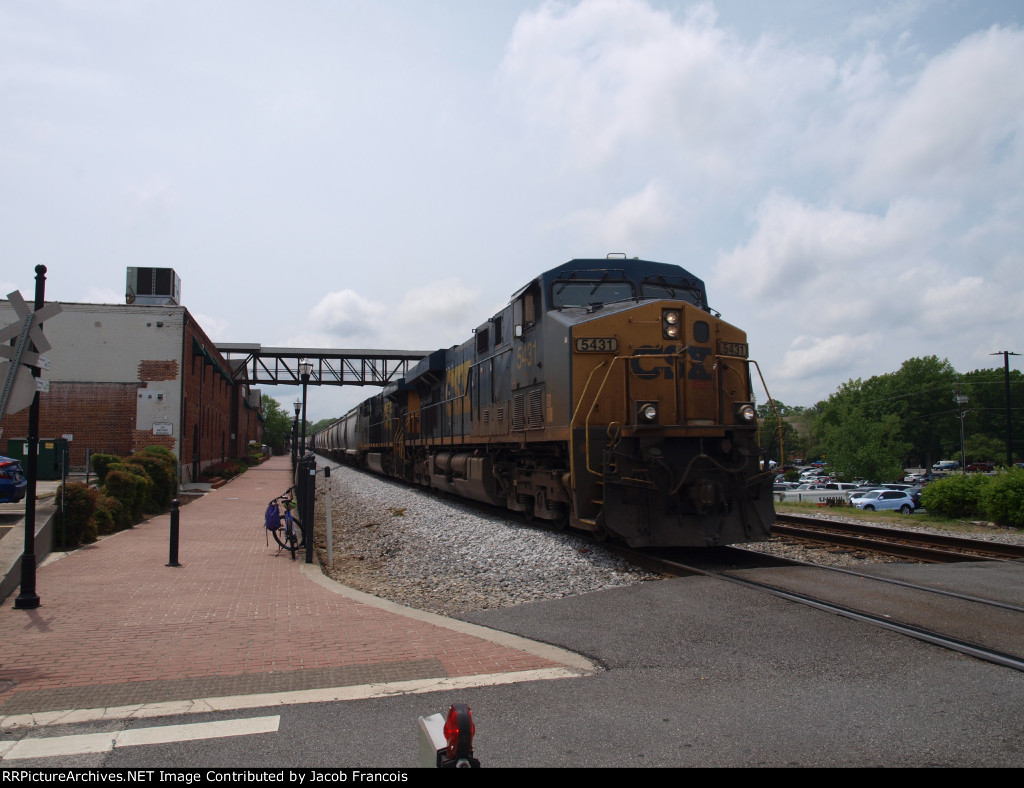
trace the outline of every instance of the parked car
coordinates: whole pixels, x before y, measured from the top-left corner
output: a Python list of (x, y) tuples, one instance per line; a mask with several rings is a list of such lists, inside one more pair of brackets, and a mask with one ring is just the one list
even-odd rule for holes
[(971, 473), (980, 472), (988, 473), (994, 471), (994, 464), (982, 462), (974, 463), (967, 466), (966, 470)]
[(910, 514), (917, 508), (912, 497), (906, 491), (885, 489), (876, 489), (860, 493), (856, 493), (850, 497), (850, 504), (860, 509), (869, 511), (880, 510), (897, 510), (904, 514)]
[(0, 503), (15, 502), (21, 501), (25, 497), (27, 485), (26, 479), (19, 461), (8, 457), (0, 456)]

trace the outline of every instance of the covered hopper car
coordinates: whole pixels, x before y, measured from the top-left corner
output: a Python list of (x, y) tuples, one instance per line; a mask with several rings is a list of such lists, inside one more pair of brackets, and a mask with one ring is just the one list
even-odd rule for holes
[(634, 259), (574, 259), (535, 278), (513, 295), (508, 306), (478, 327), (469, 341), (428, 355), (406, 374), (313, 437), (314, 450), (322, 455), (412, 483), (504, 507), (544, 520), (557, 528), (571, 527), (621, 539), (631, 546), (713, 546), (766, 539), (773, 521), (772, 476), (761, 462), (746, 335), (709, 309), (704, 282), (679, 266)]

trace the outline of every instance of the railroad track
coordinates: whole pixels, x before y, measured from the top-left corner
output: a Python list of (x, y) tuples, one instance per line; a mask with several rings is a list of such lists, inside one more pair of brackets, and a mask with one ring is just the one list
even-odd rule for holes
[(1024, 545), (1010, 544), (860, 524), (849, 523), (804, 516), (778, 514), (772, 530), (773, 535), (809, 542), (839, 545), (931, 563), (946, 563), (966, 561), (1006, 560), (1024, 560)]
[[(634, 558), (633, 551), (624, 548), (620, 553), (650, 570), (676, 576), (701, 575), (736, 584), (799, 604), (861, 622), (1024, 673), (1024, 606), (1011, 601), (960, 593), (938, 585), (930, 585), (838, 567), (824, 566), (774, 557), (774, 566), (749, 569), (739, 555), (734, 560), (743, 568), (720, 570), (692, 564), (684, 564), (665, 554), (645, 550)], [(731, 560), (723, 553), (711, 561), (717, 565)], [(749, 556), (749, 551), (736, 550)]]

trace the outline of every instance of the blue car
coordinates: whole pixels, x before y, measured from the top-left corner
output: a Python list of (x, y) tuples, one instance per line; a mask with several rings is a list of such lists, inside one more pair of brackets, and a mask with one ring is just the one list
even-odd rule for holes
[(0, 455), (0, 503), (15, 502), (21, 501), (25, 497), (27, 485), (27, 481), (19, 461)]

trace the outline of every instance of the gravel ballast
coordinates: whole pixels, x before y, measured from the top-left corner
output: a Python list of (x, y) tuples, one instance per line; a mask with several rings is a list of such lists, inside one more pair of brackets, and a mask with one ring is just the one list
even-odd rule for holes
[(467, 503), (332, 463), (331, 488), (333, 504), (334, 563), (326, 567), (324, 481), (320, 475), (316, 527), (318, 554), (327, 574), (344, 585), (412, 607), (446, 616), (546, 599), (555, 599), (657, 579), (661, 576), (643, 571), (569, 533), (560, 533), (486, 511)]

